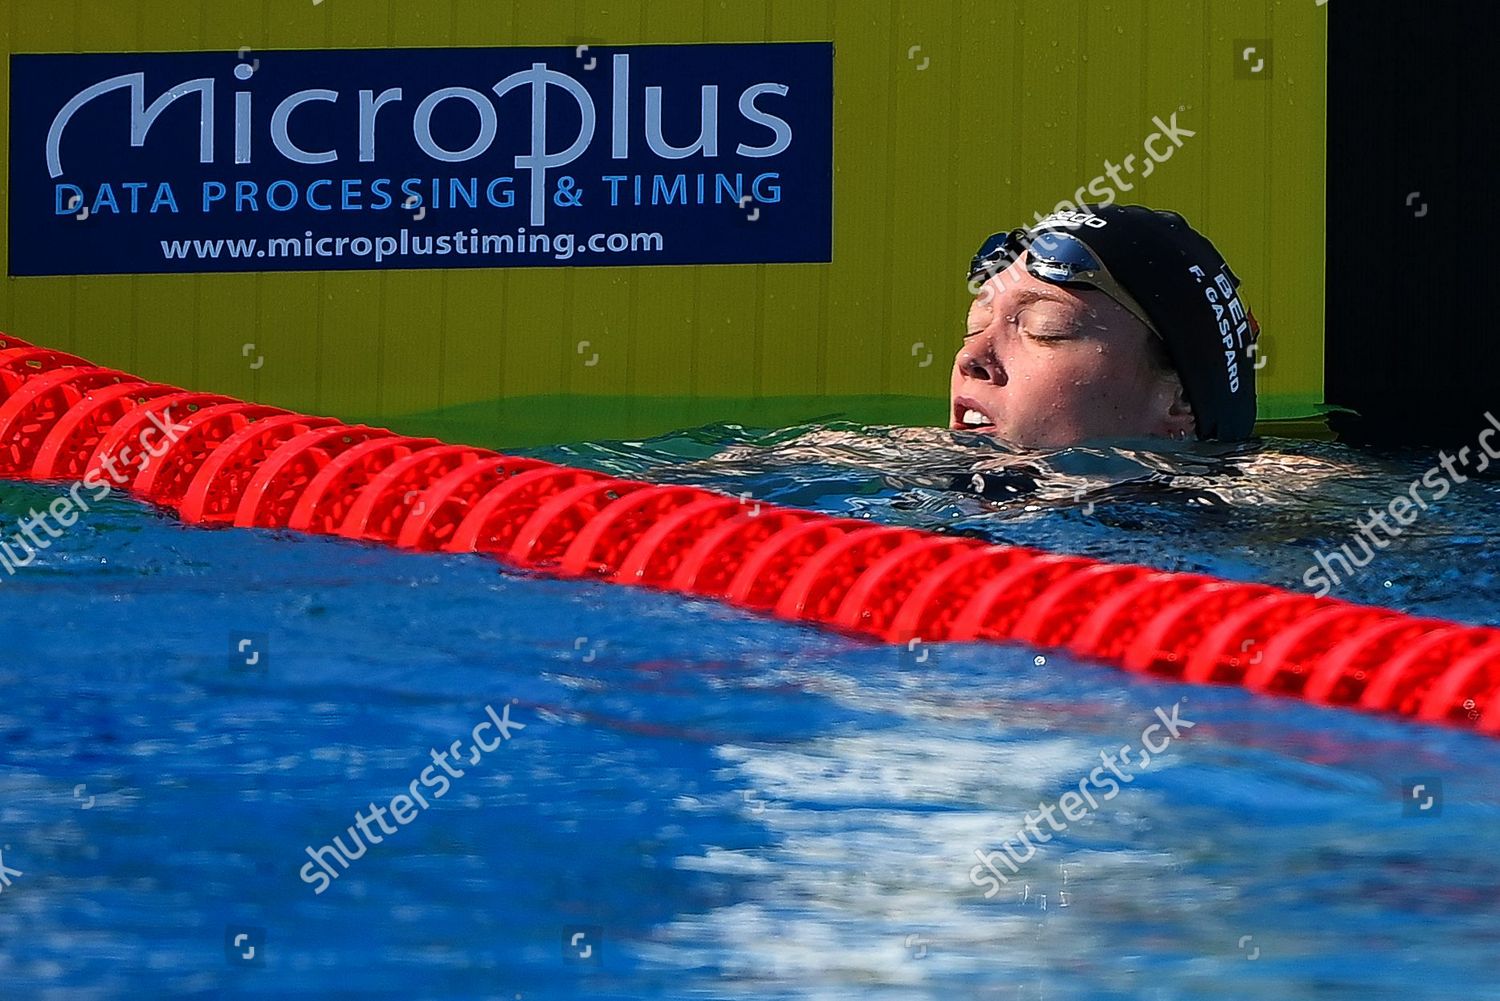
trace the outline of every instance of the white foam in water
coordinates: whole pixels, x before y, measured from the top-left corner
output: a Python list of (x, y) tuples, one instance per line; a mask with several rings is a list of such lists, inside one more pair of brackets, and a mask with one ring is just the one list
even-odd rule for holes
[(1024, 745), (925, 736), (864, 734), (819, 740), (805, 750), (778, 749), (770, 751), (729, 745), (717, 748), (718, 755), (735, 764), (749, 784), (773, 798), (800, 799), (840, 805), (857, 801), (967, 804), (995, 784), (1016, 788), (1037, 788), (1071, 778), (1098, 751), (1090, 742), (1070, 737), (1041, 738)]
[[(652, 962), (669, 966), (714, 963), (730, 976), (718, 987), (758, 997), (771, 983), (802, 998), (848, 997), (873, 983), (916, 986), (931, 974), (1007, 970), (1034, 983), (1044, 927), (1067, 903), (1056, 895), (1059, 853), (1044, 847), (992, 902), (967, 880), (975, 847), (993, 847), (1020, 828), (1026, 808), (1052, 796), (1097, 760), (1095, 745), (1064, 736), (1017, 745), (970, 739), (894, 739), (864, 734), (820, 740), (801, 748), (721, 746), (716, 753), (732, 765), (718, 776), (743, 789), (738, 811), (766, 828), (770, 843), (762, 848), (732, 851), (717, 847), (678, 860), (678, 867), (744, 878), (751, 899), (673, 921), (640, 950)], [(1150, 852), (1116, 852), (1102, 860), (1109, 868), (1157, 865)], [(1075, 937), (1070, 950), (1089, 945)]]

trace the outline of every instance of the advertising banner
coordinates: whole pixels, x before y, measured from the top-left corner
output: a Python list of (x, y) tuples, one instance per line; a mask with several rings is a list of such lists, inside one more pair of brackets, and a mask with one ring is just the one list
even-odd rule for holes
[(831, 261), (833, 50), (829, 42), (549, 47), (365, 49), (149, 53), (14, 54), (10, 62), (9, 272), (12, 276), (373, 269), (676, 265)]

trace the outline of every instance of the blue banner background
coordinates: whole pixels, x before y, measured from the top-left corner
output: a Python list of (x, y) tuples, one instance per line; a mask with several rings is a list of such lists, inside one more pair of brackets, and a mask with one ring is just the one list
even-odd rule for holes
[[(9, 274), (36, 275), (592, 265), (645, 265), (831, 261), (832, 216), (832, 45), (812, 43), (592, 46), (580, 55), (571, 47), (357, 49), (165, 53), (19, 54), (11, 57)], [(532, 151), (532, 85), (522, 85), (499, 97), (491, 87), (538, 62), (578, 80), (594, 102), (594, 139), (572, 163), (545, 171), (545, 225), (531, 224), (531, 171), (514, 160)], [(455, 232), (515, 236), (574, 234), (575, 251), (418, 254), (266, 257), (270, 238), (339, 237), (402, 238), (401, 248)], [(138, 148), (130, 146), (131, 91), (117, 89), (84, 103), (67, 125), (59, 148), (63, 174), (49, 177), (46, 136), (60, 109), (78, 92), (109, 77), (142, 72), (147, 107), (171, 87), (203, 77), (214, 81), (214, 163), (199, 163), (199, 94), (190, 93), (165, 107)], [(465, 162), (443, 163), (420, 150), (412, 118), (421, 99), (445, 87), (467, 87), (486, 96), (496, 112), (497, 132), (487, 150)], [(645, 87), (663, 87), (661, 134), (668, 143), (685, 147), (699, 136), (701, 87), (718, 85), (719, 155), (665, 158), (647, 145)], [(338, 152), (333, 163), (296, 164), (274, 149), (270, 124), (273, 110), (287, 95), (310, 88), (335, 89), (339, 100), (303, 102), (290, 116), (289, 136), (303, 150)], [(468, 101), (448, 98), (431, 113), (431, 138), (449, 151), (474, 143), (481, 118)], [(578, 137), (582, 118), (575, 98), (555, 84), (546, 88), (547, 152), (560, 153)], [(766, 147), (774, 141), (774, 128), (741, 115), (741, 92), (760, 82), (785, 85), (787, 94), (761, 93), (754, 107), (790, 125), (791, 145), (772, 157), (741, 156), (736, 146)], [(615, 160), (612, 155), (612, 56), (629, 54), (629, 157)], [(404, 97), (378, 111), (373, 162), (359, 160), (359, 91), (402, 87)], [(660, 248), (606, 253), (575, 248), (592, 234), (660, 233)], [(235, 164), (236, 92), (252, 94), (251, 163)], [(165, 258), (161, 241), (226, 241), (217, 257)], [(743, 175), (742, 193), (762, 195), (744, 206), (716, 196), (716, 174)], [(477, 179), (478, 208), (448, 206), (449, 178)], [(668, 188), (684, 173), (687, 204), (651, 204), (657, 174)], [(298, 203), (287, 212), (269, 209), (265, 191), (278, 180), (283, 201), (294, 188)], [(254, 183), (256, 211), (236, 207), (236, 182)], [(402, 180), (419, 177), (423, 204), (406, 209)], [(226, 194), (203, 212), (204, 183), (222, 182)], [(248, 256), (230, 256), (227, 240), (257, 240)], [(68, 195), (72, 184), (83, 194), (77, 211), (58, 214)], [(513, 179), (493, 189), (504, 208), (486, 203), (486, 187), (501, 176)], [(359, 209), (341, 207), (344, 182), (358, 192)], [(308, 186), (327, 177), (313, 194), (329, 211), (307, 206)], [(579, 206), (556, 201), (570, 178)], [(388, 207), (378, 208), (377, 178), (387, 178)], [(169, 184), (178, 212), (157, 198), (161, 184)], [(134, 212), (124, 183), (143, 183)], [(612, 206), (608, 175), (625, 175)], [(441, 204), (432, 204), (432, 178), (441, 178)], [(237, 79), (236, 66), (256, 65), (248, 80)], [(704, 204), (698, 204), (698, 174), (704, 174)], [(117, 212), (100, 191), (109, 184)], [(634, 205), (637, 175), (644, 205)]]

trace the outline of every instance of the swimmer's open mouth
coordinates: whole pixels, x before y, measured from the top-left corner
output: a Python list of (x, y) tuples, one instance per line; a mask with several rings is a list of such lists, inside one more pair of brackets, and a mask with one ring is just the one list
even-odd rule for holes
[(993, 418), (973, 400), (965, 397), (959, 397), (954, 400), (952, 418), (950, 429), (959, 430), (992, 431), (994, 427)]

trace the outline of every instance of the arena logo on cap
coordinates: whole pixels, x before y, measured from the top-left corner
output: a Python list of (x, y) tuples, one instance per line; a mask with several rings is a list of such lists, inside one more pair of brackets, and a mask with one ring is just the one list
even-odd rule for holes
[(1204, 285), (1204, 294), (1218, 324), (1223, 347), (1230, 391), (1238, 392), (1240, 385), (1238, 360), (1247, 347), (1245, 335), (1250, 328), (1248, 314), (1239, 298), (1227, 266), (1222, 266), (1211, 282), (1204, 283), (1208, 276), (1200, 266), (1194, 265), (1188, 269), (1199, 284)]
[[(391, 242), (398, 267), (557, 263), (544, 253), (516, 261), (484, 251), (489, 235), (523, 247), (559, 228), (567, 246), (596, 251), (575, 264), (822, 262), (831, 260), (832, 48), (829, 42), (592, 47), (596, 62), (581, 63), (572, 47), (257, 51), (254, 64), (230, 52), (23, 54), (11, 59), (11, 274), (61, 274), (369, 267), (370, 263), (275, 252), (332, 239)], [(478, 248), (457, 260), (402, 260), (415, 237), (440, 234), (453, 246)]]

